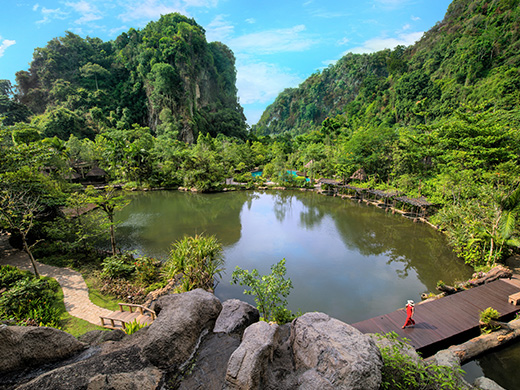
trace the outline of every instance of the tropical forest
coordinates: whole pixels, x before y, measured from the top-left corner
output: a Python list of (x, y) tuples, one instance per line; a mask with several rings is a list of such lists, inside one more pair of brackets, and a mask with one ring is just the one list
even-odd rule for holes
[[(99, 327), (69, 315), (58, 283), (45, 275), (41, 265), (72, 268), (83, 275), (94, 303), (110, 310), (119, 310), (117, 304), (131, 297), (134, 304), (143, 305), (154, 291), (167, 288), (179, 293), (202, 289), (213, 293), (224, 267), (221, 242), (214, 235), (203, 232), (172, 242), (168, 258), (161, 261), (148, 254), (121, 251), (117, 214), (127, 207), (135, 193), (156, 190), (208, 194), (276, 189), (317, 191), (341, 196), (368, 191), (419, 200), (428, 205), (421, 218), (428, 228), (440, 232), (459, 262), (479, 275), (501, 265), (520, 252), (520, 4), (518, 0), (453, 0), (444, 17), (412, 45), (363, 54), (348, 53), (336, 62), (316, 71), (296, 87), (284, 89), (266, 109), (257, 124), (248, 124), (237, 94), (235, 56), (231, 48), (219, 42), (207, 42), (204, 28), (193, 19), (177, 13), (166, 14), (140, 29), (130, 28), (109, 42), (67, 31), (35, 50), (28, 69), (16, 72), (16, 81), (0, 80), (0, 231), (7, 242), (31, 259), (30, 273), (9, 265), (0, 265), (0, 321), (11, 325), (55, 327), (79, 336)], [(256, 270), (228, 269), (233, 283), (248, 286), (263, 320), (284, 325), (301, 315), (286, 308), (291, 282), (285, 275), (285, 259), (277, 261), (268, 276), (261, 277)], [(400, 355), (382, 349), (386, 364), (381, 388), (464, 388), (460, 387), (400, 387), (383, 381), (398, 371)], [(399, 208), (411, 213), (414, 207), (404, 202)], [(437, 367), (427, 372), (448, 375)]]

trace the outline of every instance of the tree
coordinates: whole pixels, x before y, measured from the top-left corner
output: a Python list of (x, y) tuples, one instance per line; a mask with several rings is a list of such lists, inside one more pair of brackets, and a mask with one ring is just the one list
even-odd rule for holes
[(261, 317), (264, 321), (286, 322), (279, 320), (284, 320), (288, 317), (292, 317), (286, 308), (287, 304), (286, 298), (289, 294), (292, 287), (292, 281), (285, 278), (286, 271), (285, 258), (271, 267), (271, 275), (260, 276), (257, 270), (253, 269), (252, 271), (244, 270), (237, 266), (233, 272), (231, 284), (236, 284), (248, 286), (249, 290), (244, 290), (244, 294), (249, 295), (254, 295), (258, 310), (260, 311)]
[(31, 249), (40, 241), (29, 244), (28, 236), (35, 224), (36, 218), (44, 211), (45, 207), (41, 201), (40, 196), (36, 195), (33, 188), (21, 186), (16, 177), (17, 173), (10, 172), (2, 175), (2, 184), (0, 188), (0, 222), (8, 229), (19, 235), (22, 241), (23, 249), (29, 256), (36, 276), (39, 277), (35, 259)]
[(115, 257), (117, 251), (116, 247), (115, 230), (115, 226), (116, 224), (114, 220), (115, 212), (120, 210), (126, 206), (129, 202), (129, 201), (124, 194), (122, 195), (117, 192), (114, 186), (107, 186), (104, 191), (98, 191), (92, 186), (87, 187), (88, 202), (97, 205), (105, 214), (108, 219), (108, 223), (110, 234), (112, 253)]
[(488, 265), (494, 264), (496, 260), (501, 258), (504, 247), (520, 247), (520, 240), (515, 235), (518, 223), (517, 220), (520, 213), (520, 186), (518, 186), (513, 191), (498, 200), (496, 209), (495, 218), (490, 227), (485, 231), (490, 243), (490, 247), (487, 261)]
[(94, 77), (95, 80), (96, 90), (99, 90), (98, 81), (98, 77), (102, 78), (104, 77), (108, 77), (111, 73), (101, 66), (101, 65), (89, 62), (88, 63), (80, 68), (80, 73), (82, 76), (87, 78)]

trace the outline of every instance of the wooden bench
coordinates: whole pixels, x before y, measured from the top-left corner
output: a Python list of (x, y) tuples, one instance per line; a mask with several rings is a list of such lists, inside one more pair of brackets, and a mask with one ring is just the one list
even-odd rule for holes
[(520, 301), (520, 292), (517, 293), (509, 295), (508, 300), (509, 303), (514, 305), (518, 305)]
[[(149, 325), (156, 319), (156, 313), (152, 310), (141, 305), (124, 303), (119, 303), (120, 310), (113, 312), (107, 316), (100, 316), (101, 324), (104, 327), (111, 329), (120, 329), (125, 330), (127, 324), (136, 321), (144, 325)], [(128, 307), (128, 311), (124, 310)]]

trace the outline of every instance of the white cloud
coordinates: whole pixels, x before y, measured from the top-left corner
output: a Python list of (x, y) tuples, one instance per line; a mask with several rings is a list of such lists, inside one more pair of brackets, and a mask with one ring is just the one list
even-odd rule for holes
[(387, 48), (392, 49), (399, 45), (409, 46), (420, 40), (423, 35), (423, 32), (414, 32), (406, 34), (400, 34), (396, 37), (390, 38), (376, 38), (368, 40), (361, 46), (356, 47), (348, 50), (342, 54), (344, 55), (350, 52), (355, 53), (370, 53), (382, 50)]
[(39, 6), (38, 2), (37, 4), (35, 4), (32, 8), (33, 11), (37, 11), (39, 7)]
[(130, 29), (126, 26), (123, 26), (119, 27), (113, 28), (109, 30), (109, 35), (111, 36), (115, 36), (120, 34), (118, 33), (125, 31), (129, 30)]
[(6, 49), (11, 46), (15, 44), (17, 43), (15, 42), (17, 41), (5, 39), (3, 41), (1, 36), (0, 39), (0, 57), (2, 57), (3, 56)]
[(342, 39), (338, 41), (338, 45), (342, 46), (347, 44), (350, 40), (346, 37), (343, 37)]
[(317, 17), (326, 19), (339, 18), (343, 18), (348, 16), (348, 14), (346, 13), (337, 12), (320, 9), (316, 9), (318, 10), (311, 11), (310, 13), (313, 17)]
[(65, 19), (68, 15), (69, 14), (63, 11), (59, 8), (55, 9), (50, 9), (43, 7), (38, 7), (34, 8), (33, 6), (33, 10), (37, 11), (40, 10), (43, 18), (35, 23), (38, 24), (44, 24), (48, 23), (53, 19)]
[(258, 54), (271, 54), (285, 52), (298, 52), (306, 50), (317, 42), (304, 33), (305, 29), (305, 25), (298, 25), (291, 28), (270, 30), (253, 33), (232, 39), (227, 42), (233, 51), (238, 52)]
[(410, 0), (375, 0), (376, 3), (381, 5), (385, 7), (392, 8), (398, 8), (406, 5), (410, 3), (412, 1)]
[(405, 24), (401, 29), (401, 31), (405, 31), (410, 29), (411, 27), (411, 25), (409, 24)]
[(181, 6), (179, 1), (174, 1), (175, 5), (165, 5), (162, 1), (156, 0), (134, 1), (129, 1), (125, 3), (124, 8), (127, 11), (118, 16), (124, 21), (143, 20), (150, 20), (158, 18), (162, 15), (174, 12), (184, 12), (184, 10)]
[(422, 19), (419, 17), (413, 16), (412, 14), (411, 19), (411, 20), (416, 21), (418, 21)]
[(278, 94), (285, 88), (298, 85), (303, 80), (286, 69), (282, 69), (273, 64), (262, 62), (237, 63), (237, 86), (241, 104), (267, 103), (275, 99)]
[(218, 4), (218, 0), (137, 0), (128, 0), (124, 1), (120, 1), (120, 4), (126, 11), (118, 16), (124, 21), (157, 19), (159, 16), (174, 12), (178, 12), (189, 16), (188, 8), (194, 7), (201, 8), (215, 8)]
[(65, 3), (66, 6), (70, 7), (75, 11), (82, 16), (74, 22), (77, 24), (83, 24), (98, 20), (102, 18), (102, 14), (96, 6), (84, 0), (81, 0), (77, 2), (69, 2)]
[(230, 37), (234, 31), (234, 26), (225, 20), (226, 15), (217, 15), (210, 23), (210, 24), (205, 27), (206, 33), (206, 38), (208, 42), (215, 41), (223, 41)]
[(256, 22), (257, 21), (253, 18), (249, 18), (245, 20), (247, 23), (251, 24), (255, 24)]
[(335, 65), (336, 64), (338, 60), (326, 60), (321, 62), (323, 63), (321, 64), (324, 64), (326, 68), (327, 67), (331, 65)]

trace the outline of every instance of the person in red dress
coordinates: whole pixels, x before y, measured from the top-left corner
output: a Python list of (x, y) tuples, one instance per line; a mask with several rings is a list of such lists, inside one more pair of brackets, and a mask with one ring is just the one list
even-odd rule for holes
[(408, 326), (412, 326), (415, 325), (415, 322), (412, 317), (413, 317), (415, 311), (414, 302), (413, 300), (408, 300), (406, 305), (406, 309), (407, 315), (406, 321), (402, 328), (403, 329)]

